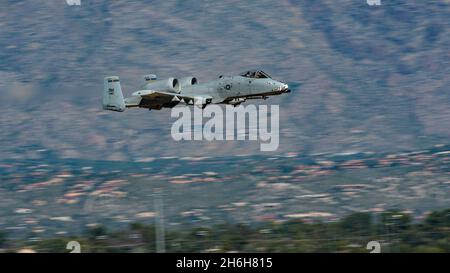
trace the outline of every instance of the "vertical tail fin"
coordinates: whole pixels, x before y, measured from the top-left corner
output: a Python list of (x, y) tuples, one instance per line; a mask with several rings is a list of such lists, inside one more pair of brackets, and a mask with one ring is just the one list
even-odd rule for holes
[(119, 77), (115, 76), (109, 76), (104, 78), (103, 102), (103, 109), (107, 110), (123, 112), (126, 108), (120, 84)]

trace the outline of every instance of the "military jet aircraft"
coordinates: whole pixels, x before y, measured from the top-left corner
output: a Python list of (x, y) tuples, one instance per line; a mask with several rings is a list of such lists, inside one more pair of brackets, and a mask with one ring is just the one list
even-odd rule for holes
[(209, 104), (230, 104), (236, 106), (244, 102), (249, 99), (266, 99), (268, 96), (277, 95), (290, 92), (287, 84), (274, 80), (266, 73), (260, 70), (250, 70), (236, 76), (221, 76), (215, 80), (199, 84), (197, 78), (193, 77), (185, 77), (180, 79), (170, 78), (162, 80), (158, 80), (155, 74), (144, 75), (144, 83), (140, 89), (132, 93), (132, 96), (124, 99), (120, 84), (119, 77), (115, 76), (104, 77), (103, 109), (122, 112), (127, 108), (138, 107), (159, 110), (163, 108), (171, 108), (180, 103), (184, 103), (188, 105), (195, 105), (204, 108)]

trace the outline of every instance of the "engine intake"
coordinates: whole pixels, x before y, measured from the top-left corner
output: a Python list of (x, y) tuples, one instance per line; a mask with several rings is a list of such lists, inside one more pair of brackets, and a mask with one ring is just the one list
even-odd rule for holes
[(181, 87), (182, 88), (188, 86), (190, 86), (198, 84), (198, 81), (196, 77), (184, 77), (179, 80)]
[(167, 79), (161, 80), (155, 80), (148, 83), (144, 85), (144, 88), (148, 90), (160, 91), (164, 91), (169, 92), (178, 93), (181, 91), (181, 87), (179, 82), (178, 79), (172, 77)]

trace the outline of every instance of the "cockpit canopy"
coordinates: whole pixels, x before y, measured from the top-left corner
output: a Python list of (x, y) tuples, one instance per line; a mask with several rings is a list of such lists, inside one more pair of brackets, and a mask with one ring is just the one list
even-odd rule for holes
[(268, 74), (261, 70), (251, 70), (240, 74), (240, 76), (250, 78), (271, 78)]

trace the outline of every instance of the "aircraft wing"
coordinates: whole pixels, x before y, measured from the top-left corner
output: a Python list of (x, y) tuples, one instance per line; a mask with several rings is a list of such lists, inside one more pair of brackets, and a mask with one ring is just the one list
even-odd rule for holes
[(203, 95), (195, 96), (187, 96), (182, 94), (170, 92), (161, 91), (145, 90), (137, 91), (132, 95), (141, 96), (143, 100), (153, 101), (157, 101), (163, 103), (178, 102), (183, 101), (188, 104), (193, 104), (200, 105), (207, 104), (211, 103), (212, 97), (210, 96), (201, 96)]

